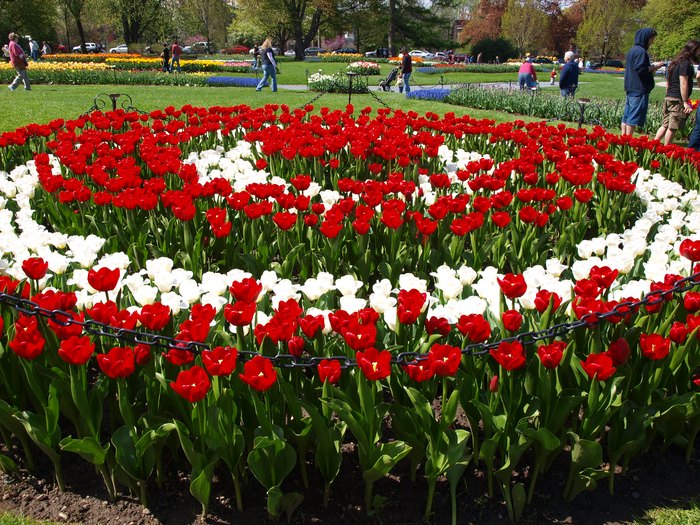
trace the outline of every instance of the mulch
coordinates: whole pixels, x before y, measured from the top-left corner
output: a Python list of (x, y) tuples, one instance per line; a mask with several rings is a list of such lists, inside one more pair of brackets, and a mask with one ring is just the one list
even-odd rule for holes
[[(63, 466), (66, 491), (61, 493), (52, 483), (49, 464), (41, 462), (39, 452), (35, 459), (40, 463), (33, 475), (23, 470), (10, 474), (0, 474), (0, 510), (37, 518), (69, 523), (109, 525), (183, 525), (187, 524), (244, 525), (273, 523), (265, 513), (265, 492), (252, 476), (243, 491), (244, 511), (236, 511), (233, 484), (223, 468), (216, 474), (209, 514), (204, 518), (200, 515), (201, 508), (188, 491), (187, 473), (171, 468), (164, 487), (149, 486), (149, 508), (143, 508), (136, 497), (122, 492), (115, 503), (109, 503), (100, 478), (85, 462), (69, 455), (64, 457)], [(645, 455), (634, 460), (625, 475), (616, 475), (614, 496), (608, 493), (606, 480), (602, 481), (595, 491), (581, 493), (573, 502), (564, 501), (562, 495), (568, 472), (567, 458), (562, 455), (539, 481), (534, 500), (525, 510), (521, 524), (624, 524), (643, 517), (646, 510), (660, 506), (676, 506), (700, 496), (700, 446), (696, 446), (694, 458), (687, 464), (681, 451), (673, 446), (662, 453), (660, 444)], [(367, 516), (363, 508), (363, 479), (350, 443), (339, 477), (333, 484), (329, 508), (322, 508), (322, 480), (309, 461), (310, 489), (304, 489), (299, 472), (294, 470), (282, 487), (285, 492), (297, 491), (304, 494), (304, 501), (290, 518), (282, 517), (279, 522), (292, 524), (421, 525), (427, 485), (420, 475), (412, 482), (403, 461), (391, 475), (375, 483), (375, 494), (387, 498), (383, 506), (374, 516)], [(458, 524), (510, 524), (500, 493), (489, 499), (486, 494), (486, 481), (482, 472), (471, 470), (459, 492)], [(446, 482), (438, 483), (431, 524), (451, 524), (449, 491)], [(516, 478), (527, 480), (526, 469), (516, 473)]]

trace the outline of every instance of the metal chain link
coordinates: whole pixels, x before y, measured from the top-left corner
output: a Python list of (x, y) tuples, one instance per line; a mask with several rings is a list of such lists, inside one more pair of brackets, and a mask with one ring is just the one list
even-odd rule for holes
[[(590, 312), (576, 321), (559, 323), (542, 330), (525, 332), (490, 343), (476, 343), (468, 345), (461, 350), (462, 356), (479, 357), (488, 355), (491, 350), (497, 348), (500, 344), (518, 342), (526, 346), (545, 340), (553, 340), (579, 328), (595, 326), (613, 317), (624, 318), (634, 314), (643, 306), (653, 306), (668, 300), (672, 294), (685, 292), (700, 284), (700, 272), (678, 280), (671, 288), (653, 290), (636, 302), (626, 301), (620, 302), (607, 312)], [(194, 341), (179, 340), (172, 337), (113, 326), (90, 319), (83, 321), (74, 318), (72, 312), (45, 308), (34, 302), (12, 295), (0, 292), (0, 302), (13, 308), (24, 315), (45, 317), (52, 322), (61, 326), (80, 325), (85, 333), (170, 350), (184, 350), (196, 353), (211, 349), (208, 344)], [(286, 369), (299, 368), (315, 368), (321, 361), (338, 360), (341, 370), (358, 366), (356, 360), (344, 355), (325, 357), (303, 356), (281, 353), (271, 356), (266, 356), (254, 351), (238, 351), (238, 359), (244, 362), (261, 355), (269, 360), (277, 367)], [(428, 355), (409, 351), (392, 356), (391, 364), (402, 366), (415, 365), (428, 359)]]

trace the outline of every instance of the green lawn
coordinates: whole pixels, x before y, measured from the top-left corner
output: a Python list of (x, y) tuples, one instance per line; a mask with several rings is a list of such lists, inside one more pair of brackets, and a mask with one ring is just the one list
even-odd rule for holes
[[(32, 92), (0, 90), (0, 105), (3, 109), (0, 119), (0, 131), (11, 130), (29, 123), (44, 123), (56, 118), (73, 118), (88, 110), (93, 104), (94, 97), (99, 93), (125, 93), (130, 95), (136, 108), (147, 111), (171, 105), (178, 107), (187, 104), (201, 106), (246, 104), (254, 106), (270, 103), (286, 104), (292, 107), (302, 106), (318, 94), (301, 90), (281, 90), (276, 95), (267, 90), (257, 94), (252, 88), (230, 88), (93, 85), (34, 85)], [(501, 112), (472, 110), (429, 101), (406, 100), (395, 90), (389, 93), (377, 93), (390, 107), (421, 112), (431, 111), (439, 113), (453, 111), (458, 114), (468, 113), (478, 118), (489, 118), (499, 121), (509, 121), (520, 117)], [(441, 75), (430, 75), (414, 72), (411, 83), (416, 87), (435, 86), (442, 82), (450, 84), (467, 83), (517, 82), (517, 73), (445, 73)], [(306, 76), (321, 70), (327, 75), (346, 70), (347, 63), (321, 62), (299, 62), (288, 61), (280, 63), (281, 73), (278, 78), (280, 85), (306, 85)], [(583, 73), (578, 96), (592, 98), (623, 99), (622, 75)], [(348, 100), (347, 95), (329, 95), (322, 96), (315, 104), (317, 107), (344, 108)], [(377, 109), (381, 104), (370, 95), (355, 95), (352, 101), (356, 107), (369, 106)], [(370, 84), (375, 85), (395, 66), (391, 64), (381, 64), (381, 75), (368, 77)], [(659, 86), (652, 93), (651, 100), (662, 100), (665, 90)], [(556, 92), (557, 86), (549, 86), (548, 78), (543, 78), (544, 90)], [(232, 76), (250, 76), (250, 74), (232, 74)]]

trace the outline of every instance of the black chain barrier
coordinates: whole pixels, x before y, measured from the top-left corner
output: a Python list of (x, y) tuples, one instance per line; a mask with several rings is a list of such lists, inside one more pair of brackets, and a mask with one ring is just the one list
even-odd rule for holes
[[(700, 284), (700, 271), (688, 277), (680, 279), (671, 288), (653, 290), (637, 302), (627, 301), (618, 303), (611, 310), (604, 312), (592, 312), (575, 321), (556, 324), (544, 330), (525, 332), (490, 343), (477, 343), (468, 345), (461, 350), (462, 355), (473, 357), (484, 356), (502, 343), (519, 342), (524, 345), (534, 344), (539, 341), (561, 337), (578, 328), (585, 327), (590, 328), (612, 317), (624, 318), (633, 314), (642, 306), (652, 306), (664, 302), (672, 294), (685, 292)], [(32, 301), (4, 293), (0, 293), (0, 302), (5, 304), (28, 316), (42, 316), (61, 326), (78, 325), (87, 333), (133, 343), (168, 349), (184, 350), (196, 353), (211, 349), (208, 344), (194, 341), (186, 341), (163, 335), (116, 327), (92, 320), (83, 321), (74, 319), (71, 312), (47, 309)], [(280, 368), (314, 368), (322, 361), (331, 360), (339, 361), (341, 370), (358, 366), (356, 360), (345, 356), (313, 357), (298, 357), (291, 354), (280, 353), (274, 356), (263, 356)], [(427, 355), (416, 352), (402, 352), (392, 357), (391, 364), (404, 366), (417, 364), (428, 359)], [(262, 354), (252, 351), (238, 351), (239, 359), (244, 362)]]
[[(85, 116), (95, 111), (99, 111), (103, 112), (108, 105), (111, 104), (111, 110), (116, 112), (117, 106), (126, 111), (134, 111), (143, 114), (147, 113), (133, 106), (130, 95), (123, 93), (99, 93), (94, 97), (93, 106), (80, 116)], [(119, 105), (118, 102), (120, 98), (124, 98)]]

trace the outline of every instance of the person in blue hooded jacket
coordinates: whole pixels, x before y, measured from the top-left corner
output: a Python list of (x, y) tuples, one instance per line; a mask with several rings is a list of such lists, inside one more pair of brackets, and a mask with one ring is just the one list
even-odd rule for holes
[(634, 43), (628, 52), (626, 58), (624, 82), (624, 87), (626, 94), (626, 99), (622, 121), (622, 135), (633, 135), (635, 128), (639, 126), (643, 127), (646, 121), (649, 99), (649, 94), (655, 85), (654, 76), (655, 72), (664, 65), (663, 61), (651, 63), (648, 50), (657, 34), (653, 28), (641, 28), (635, 34)]

